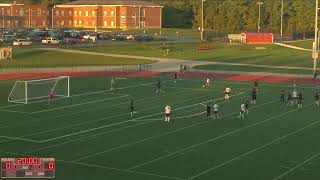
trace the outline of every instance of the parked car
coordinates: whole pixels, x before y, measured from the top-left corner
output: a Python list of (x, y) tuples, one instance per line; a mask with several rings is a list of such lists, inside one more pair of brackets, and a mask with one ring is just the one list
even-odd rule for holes
[(14, 40), (13, 43), (14, 46), (19, 46), (30, 45), (33, 43), (31, 41), (24, 39), (16, 39), (18, 40)]
[(105, 33), (101, 33), (97, 34), (98, 39), (102, 40), (106, 40), (110, 39), (110, 35)]
[(2, 42), (10, 43), (17, 39), (15, 35), (5, 35), (1, 37), (0, 40)]
[(125, 38), (128, 40), (134, 40), (135, 38), (135, 36), (133, 35), (129, 35)]
[(152, 41), (153, 39), (153, 37), (149, 35), (137, 35), (139, 36), (135, 36), (135, 40), (138, 41)]
[(113, 36), (112, 40), (115, 41), (115, 40), (119, 41), (123, 41), (127, 39), (127, 36), (123, 33), (118, 33), (120, 34), (115, 34), (117, 35)]
[(97, 34), (93, 33), (91, 34), (87, 34), (83, 36), (83, 39), (91, 40), (95, 38), (97, 38)]
[(32, 41), (41, 41), (42, 39), (42, 37), (35, 35), (30, 35), (26, 36), (26, 39)]
[(60, 44), (61, 42), (61, 40), (54, 38), (49, 38), (42, 40), (42, 43), (45, 44)]

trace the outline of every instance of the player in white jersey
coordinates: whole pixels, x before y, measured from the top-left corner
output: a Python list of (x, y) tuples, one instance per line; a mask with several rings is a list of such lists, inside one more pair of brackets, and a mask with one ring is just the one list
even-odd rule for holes
[(241, 118), (241, 116), (244, 120), (244, 115), (246, 108), (245, 109), (245, 104), (242, 103), (240, 107), (240, 113), (238, 117), (239, 118)]
[(294, 89), (292, 93), (292, 97), (294, 105), (295, 104), (297, 104), (298, 100), (298, 92)]
[(210, 87), (211, 86), (210, 81), (210, 79), (208, 78), (206, 78), (205, 85), (202, 86), (205, 87)]
[(166, 104), (165, 111), (165, 122), (170, 122), (171, 110), (171, 106), (167, 105)]
[(216, 118), (216, 116), (218, 120), (219, 118), (219, 105), (216, 103), (214, 103), (213, 108), (213, 116), (215, 120)]
[(226, 100), (230, 99), (231, 88), (227, 87), (226, 88), (224, 92), (225, 94), (224, 99)]

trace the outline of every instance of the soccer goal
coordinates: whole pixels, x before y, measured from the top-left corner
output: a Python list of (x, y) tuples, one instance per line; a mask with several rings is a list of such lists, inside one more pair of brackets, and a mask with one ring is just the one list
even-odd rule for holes
[(54, 97), (69, 97), (70, 95), (70, 80), (69, 76), (62, 76), (58, 77), (45, 79), (18, 81), (16, 81), (8, 97), (8, 101), (10, 102), (27, 104), (31, 102), (40, 101), (44, 100), (48, 98), (48, 92), (51, 90), (53, 93)]

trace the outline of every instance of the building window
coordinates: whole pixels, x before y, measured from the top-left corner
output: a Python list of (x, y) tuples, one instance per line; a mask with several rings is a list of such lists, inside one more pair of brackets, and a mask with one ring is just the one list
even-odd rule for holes
[(85, 12), (86, 16), (88, 16), (88, 11)]
[(72, 26), (72, 22), (73, 21), (69, 20), (69, 26)]
[(135, 15), (131, 17), (131, 25), (135, 26), (136, 24), (136, 16)]
[(104, 27), (107, 27), (107, 21), (104, 21)]
[(37, 9), (35, 12), (36, 16), (41, 16), (41, 10), (42, 9), (38, 8)]
[(19, 16), (24, 16), (24, 9), (22, 8), (20, 8), (19, 12)]
[(107, 16), (107, 11), (104, 11), (104, 16)]
[(92, 21), (92, 27), (95, 27), (95, 21)]
[(79, 16), (82, 16), (82, 11), (79, 11)]
[(46, 22), (47, 21), (43, 20), (43, 26), (46, 26)]
[(82, 20), (79, 20), (79, 25), (82, 26)]
[(63, 26), (64, 26), (64, 20), (62, 20), (60, 25)]
[(61, 16), (64, 16), (64, 11), (61, 11)]
[(114, 16), (114, 11), (111, 11), (110, 15), (113, 16)]
[(72, 16), (72, 11), (69, 11), (69, 16)]
[(60, 11), (56, 10), (56, 16), (59, 16), (59, 12)]
[(127, 13), (123, 12), (121, 14), (120, 20), (121, 24), (125, 24), (126, 22), (126, 14)]
[(140, 10), (140, 15), (141, 17), (145, 17), (145, 10), (146, 9), (142, 8)]
[(7, 10), (7, 15), (10, 15), (10, 9)]
[(78, 12), (77, 14), (77, 11), (74, 11), (74, 15), (77, 16)]
[(88, 21), (85, 21), (85, 27), (88, 27)]
[(95, 16), (95, 11), (92, 11), (92, 16)]
[(114, 21), (111, 21), (111, 27), (114, 27)]
[(74, 21), (74, 26), (77, 26), (77, 20)]

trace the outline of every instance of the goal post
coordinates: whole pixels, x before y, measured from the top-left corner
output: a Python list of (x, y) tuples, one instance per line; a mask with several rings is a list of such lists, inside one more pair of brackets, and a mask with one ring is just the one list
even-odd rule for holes
[(45, 79), (29, 80), (22, 81), (20, 80), (16, 81), (8, 97), (8, 102), (19, 103), (28, 104), (29, 102), (40, 101), (46, 100), (48, 97), (48, 91), (52, 91), (54, 96), (57, 97), (70, 97), (70, 80), (69, 76), (60, 76), (58, 77)]

